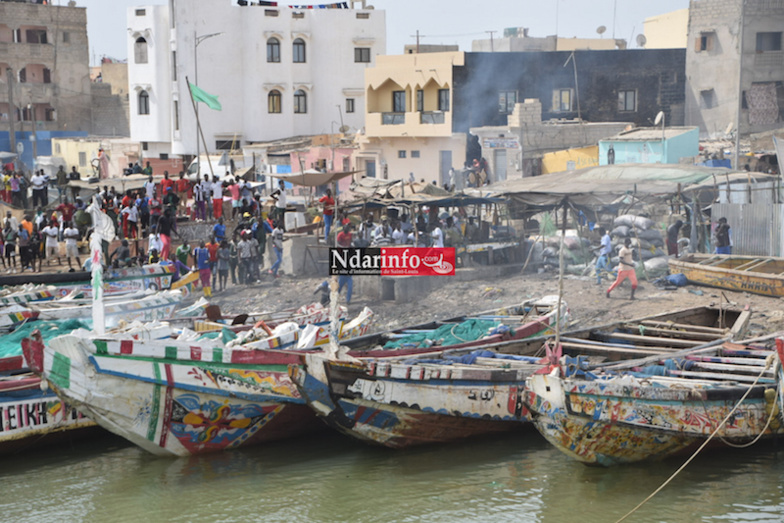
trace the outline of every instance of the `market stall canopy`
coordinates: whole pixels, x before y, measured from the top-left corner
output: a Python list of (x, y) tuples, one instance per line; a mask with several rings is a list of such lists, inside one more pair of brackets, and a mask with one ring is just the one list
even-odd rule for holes
[(316, 170), (307, 170), (303, 172), (286, 174), (279, 173), (267, 175), (274, 178), (298, 185), (313, 187), (329, 184), (349, 176), (362, 171), (323, 172)]
[(0, 161), (5, 162), (13, 159), (17, 157), (17, 154), (9, 152), (4, 151), (0, 151)]
[[(76, 187), (82, 190), (93, 190), (97, 192), (101, 190), (104, 185), (111, 187), (114, 186), (116, 190), (124, 192), (128, 190), (138, 190), (144, 188), (144, 184), (150, 176), (141, 174), (134, 174), (126, 176), (102, 179), (92, 182), (85, 180), (70, 180), (67, 185), (71, 187)], [(153, 180), (157, 185), (163, 179), (163, 175), (153, 175)]]
[(724, 184), (745, 184), (777, 180), (777, 175), (732, 170), (727, 168), (669, 164), (622, 164), (590, 167), (574, 171), (503, 181), (482, 188), (466, 190), (467, 194), (478, 196), (506, 196), (532, 210), (552, 209), (566, 200), (575, 207), (594, 208), (611, 205), (620, 199), (630, 195), (643, 196), (667, 196), (690, 193)]

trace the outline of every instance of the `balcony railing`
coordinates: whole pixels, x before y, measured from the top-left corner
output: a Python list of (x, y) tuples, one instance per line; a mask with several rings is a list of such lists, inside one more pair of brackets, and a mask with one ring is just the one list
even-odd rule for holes
[(428, 111), (420, 113), (420, 124), (441, 124), (445, 123), (445, 113), (441, 111)]
[(405, 124), (405, 113), (382, 113), (382, 125), (401, 125)]

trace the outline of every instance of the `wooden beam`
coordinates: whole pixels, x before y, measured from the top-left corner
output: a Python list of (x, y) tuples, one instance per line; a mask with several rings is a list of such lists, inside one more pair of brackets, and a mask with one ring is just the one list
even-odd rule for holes
[(725, 335), (729, 330), (715, 327), (699, 326), (694, 325), (666, 322), (649, 320), (645, 320), (641, 322), (641, 324), (656, 327), (665, 327), (680, 328), (689, 331), (709, 333), (715, 333), (719, 335)]
[(682, 339), (657, 337), (628, 334), (613, 332), (604, 332), (595, 334), (606, 337), (609, 339), (622, 339), (645, 344), (654, 344), (659, 343), (665, 346), (690, 347), (695, 347), (703, 344), (705, 342), (701, 341)]

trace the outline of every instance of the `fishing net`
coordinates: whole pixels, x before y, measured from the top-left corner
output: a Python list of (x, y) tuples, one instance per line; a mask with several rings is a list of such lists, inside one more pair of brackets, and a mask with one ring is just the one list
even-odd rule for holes
[(0, 336), (0, 358), (22, 355), (21, 341), (26, 337), (30, 337), (33, 331), (39, 329), (45, 342), (59, 335), (68, 334), (74, 330), (81, 328), (88, 328), (88, 325), (82, 321), (75, 319), (52, 321), (30, 321), (17, 328), (14, 332)]
[(473, 319), (457, 324), (451, 324), (443, 325), (434, 330), (421, 333), (411, 334), (385, 344), (383, 348), (418, 347), (429, 347), (434, 345), (443, 346), (453, 345), (476, 340), (481, 338), (500, 325), (500, 322), (488, 320)]

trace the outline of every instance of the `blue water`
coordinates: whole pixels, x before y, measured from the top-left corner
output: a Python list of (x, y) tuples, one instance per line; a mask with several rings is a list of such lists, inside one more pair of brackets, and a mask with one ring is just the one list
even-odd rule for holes
[[(19, 522), (110, 521), (114, 522), (277, 521), (450, 522), (454, 521), (591, 522), (616, 521), (658, 487), (686, 458), (680, 457), (663, 462), (610, 468), (589, 468), (552, 449), (536, 432), (527, 431), (492, 438), (401, 451), (372, 447), (330, 433), (244, 450), (198, 457), (174, 459), (154, 457), (113, 437), (4, 458), (0, 478), (2, 489), (0, 520)], [(784, 521), (784, 446), (766, 444), (742, 450), (724, 448), (700, 456), (663, 491), (626, 521), (643, 522)]]

